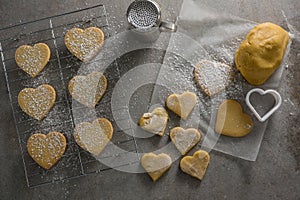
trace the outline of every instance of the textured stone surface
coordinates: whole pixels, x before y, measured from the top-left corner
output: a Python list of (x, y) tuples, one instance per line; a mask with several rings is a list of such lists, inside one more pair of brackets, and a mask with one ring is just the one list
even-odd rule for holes
[[(158, 182), (153, 183), (146, 174), (131, 174), (110, 170), (100, 173), (30, 189), (27, 188), (19, 146), (6, 86), (3, 69), (0, 69), (0, 106), (1, 110), (0, 117), (0, 177), (0, 199), (143, 199), (300, 199), (299, 185), (300, 181), (300, 128), (299, 124), (300, 92), (300, 43), (298, 34), (298, 40), (292, 45), (291, 58), (294, 64), (285, 70), (285, 75), (279, 90), (284, 100), (281, 108), (271, 119), (264, 137), (258, 157), (256, 162), (249, 162), (217, 152), (211, 152), (211, 162), (204, 180), (200, 182), (183, 173), (176, 167), (179, 163), (175, 162), (169, 172)], [(244, 0), (210, 1), (201, 0), (218, 9), (226, 10), (231, 13), (250, 20), (258, 22), (270, 21), (279, 24), (284, 24), (283, 11), (294, 28), (300, 31), (300, 5), (299, 0), (258, 0), (248, 1)], [(4, 27), (23, 22), (90, 6), (100, 2), (95, 0), (75, 1), (68, 0), (64, 1), (30, 0), (25, 1), (15, 0), (1, 0), (0, 9), (1, 16), (0, 27)], [(110, 22), (115, 29), (115, 34), (125, 29), (126, 25), (124, 16), (127, 6), (130, 1), (126, 0), (113, 1), (103, 0), (110, 18)], [(164, 19), (174, 20), (180, 6), (180, 1), (168, 0), (162, 1)]]

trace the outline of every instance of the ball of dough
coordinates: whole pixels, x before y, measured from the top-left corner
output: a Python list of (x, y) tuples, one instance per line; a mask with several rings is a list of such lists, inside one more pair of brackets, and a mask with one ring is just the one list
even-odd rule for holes
[(284, 56), (287, 45), (289, 41), (289, 34), (283, 29), (279, 26), (271, 23), (264, 23), (258, 25), (251, 30), (250, 31), (243, 42), (241, 44), (235, 55), (235, 61), (237, 68), (248, 82), (253, 85), (260, 85), (264, 83), (274, 72), (280, 65)]

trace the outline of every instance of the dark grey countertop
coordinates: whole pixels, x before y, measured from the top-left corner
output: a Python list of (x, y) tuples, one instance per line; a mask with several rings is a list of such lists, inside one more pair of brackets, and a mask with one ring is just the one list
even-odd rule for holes
[[(256, 162), (250, 162), (217, 152), (211, 151), (211, 162), (204, 180), (200, 182), (188, 177), (175, 167), (171, 168), (167, 175), (154, 184), (147, 175), (126, 173), (113, 170), (109, 170), (99, 173), (29, 189), (26, 183), (20, 151), (3, 70), (0, 68), (0, 105), (1, 109), (0, 118), (0, 174), (1, 178), (0, 185), (0, 199), (300, 199), (300, 191), (299, 187), (300, 181), (300, 128), (299, 124), (300, 94), (300, 43), (299, 38), (292, 43), (291, 58), (292, 64), (285, 70), (279, 91), (283, 98), (283, 105), (270, 120)], [(0, 28), (57, 14), (102, 3), (106, 6), (110, 24), (114, 27), (114, 34), (123, 31), (126, 27), (124, 14), (130, 1), (126, 0), (114, 1), (105, 0), (101, 1), (92, 0), (78, 1), (63, 1), (29, 0), (25, 1), (15, 0), (1, 0), (0, 5), (1, 18), (0, 23)], [(286, 16), (288, 21), (296, 30), (300, 31), (300, 0), (259, 0), (247, 1), (243, 0), (211, 1), (201, 1), (213, 7), (250, 20), (258, 22), (270, 21), (279, 24), (284, 24), (283, 12)], [(181, 0), (161, 0), (164, 19), (174, 20), (180, 9)]]

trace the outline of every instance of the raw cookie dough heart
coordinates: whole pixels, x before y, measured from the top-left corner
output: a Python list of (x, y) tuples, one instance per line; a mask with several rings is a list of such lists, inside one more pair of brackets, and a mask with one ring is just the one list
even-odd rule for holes
[(96, 105), (100, 100), (104, 94), (106, 90), (107, 86), (107, 80), (105, 76), (100, 72), (95, 72), (85, 76), (76, 76), (71, 79), (68, 86), (69, 91), (73, 98), (82, 104), (93, 109)]
[(100, 154), (111, 139), (113, 135), (113, 128), (111, 122), (104, 118), (100, 118), (95, 120), (91, 123), (87, 122), (83, 122), (79, 124), (76, 125), (74, 132), (74, 136), (75, 140), (80, 147), (96, 156)]
[(200, 141), (201, 135), (199, 131), (193, 128), (186, 129), (186, 130), (180, 127), (174, 127), (170, 132), (170, 136), (171, 140), (182, 155), (184, 155), (190, 150)]
[(153, 153), (147, 153), (143, 155), (141, 159), (141, 164), (145, 170), (153, 180), (154, 181), (158, 180), (171, 166), (172, 164), (172, 160), (170, 156), (166, 154), (162, 153), (158, 155), (157, 155)]
[(195, 80), (197, 84), (202, 90), (206, 95), (211, 96), (220, 92), (226, 88), (230, 83), (233, 78), (233, 70), (231, 66), (222, 63), (210, 61), (208, 60), (202, 60), (195, 66), (194, 73)]
[(140, 118), (139, 123), (140, 127), (145, 130), (152, 133), (162, 136), (164, 135), (164, 134), (168, 119), (168, 115), (165, 109), (161, 107), (157, 108), (156, 108), (150, 113), (144, 113), (142, 117)]
[(250, 133), (253, 128), (253, 122), (249, 115), (243, 113), (242, 107), (241, 107), (240, 103), (234, 100), (225, 100), (219, 107), (216, 121), (215, 130), (216, 132), (227, 136), (236, 137), (242, 137)]
[(84, 62), (91, 60), (100, 50), (104, 42), (104, 34), (102, 30), (98, 28), (94, 27), (90, 27), (84, 30), (79, 28), (73, 28), (68, 31), (67, 32), (64, 38), (64, 41), (66, 46), (69, 51), (79, 59)]
[(46, 84), (43, 84), (35, 89), (33, 88), (26, 88), (21, 91), (20, 92), (18, 96), (18, 103), (21, 109), (27, 114), (35, 119), (40, 120), (41, 120), (47, 115), (54, 104), (55, 103), (56, 95), (55, 89), (51, 86)]
[(185, 156), (180, 162), (180, 167), (182, 171), (200, 180), (202, 180), (206, 172), (206, 170), (210, 161), (210, 157), (208, 153), (205, 151), (201, 150), (194, 152), (193, 156)]
[(50, 133), (46, 135), (40, 133), (31, 135), (28, 140), (27, 143), (27, 147), (29, 155), (32, 157), (35, 162), (45, 169), (49, 169), (61, 158), (65, 151), (66, 147), (66, 140), (65, 136), (61, 133), (57, 132), (50, 132)]
[(15, 53), (15, 59), (18, 66), (24, 71), (32, 77), (36, 77), (43, 69), (49, 61), (50, 57), (50, 50), (48, 46), (46, 44), (42, 43), (38, 43), (33, 46), (26, 45), (19, 46)]
[(180, 95), (178, 94), (173, 94), (168, 97), (166, 101), (166, 104), (168, 108), (179, 116), (183, 119), (186, 120), (194, 108), (197, 102), (197, 96), (192, 92), (184, 92), (184, 93)]

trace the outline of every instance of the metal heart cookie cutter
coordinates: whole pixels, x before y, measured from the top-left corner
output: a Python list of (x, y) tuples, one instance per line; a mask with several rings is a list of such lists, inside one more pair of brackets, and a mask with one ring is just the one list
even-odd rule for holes
[[(276, 91), (272, 89), (267, 90), (263, 90), (259, 88), (254, 88), (247, 93), (246, 98), (246, 103), (247, 105), (257, 118), (260, 122), (263, 122), (267, 120), (281, 105), (282, 101), (282, 99), (279, 93)], [(264, 116), (260, 116), (253, 106), (250, 101), (250, 97), (252, 93), (257, 93), (261, 95), (271, 94), (275, 99), (275, 104), (272, 109), (269, 110)]]

